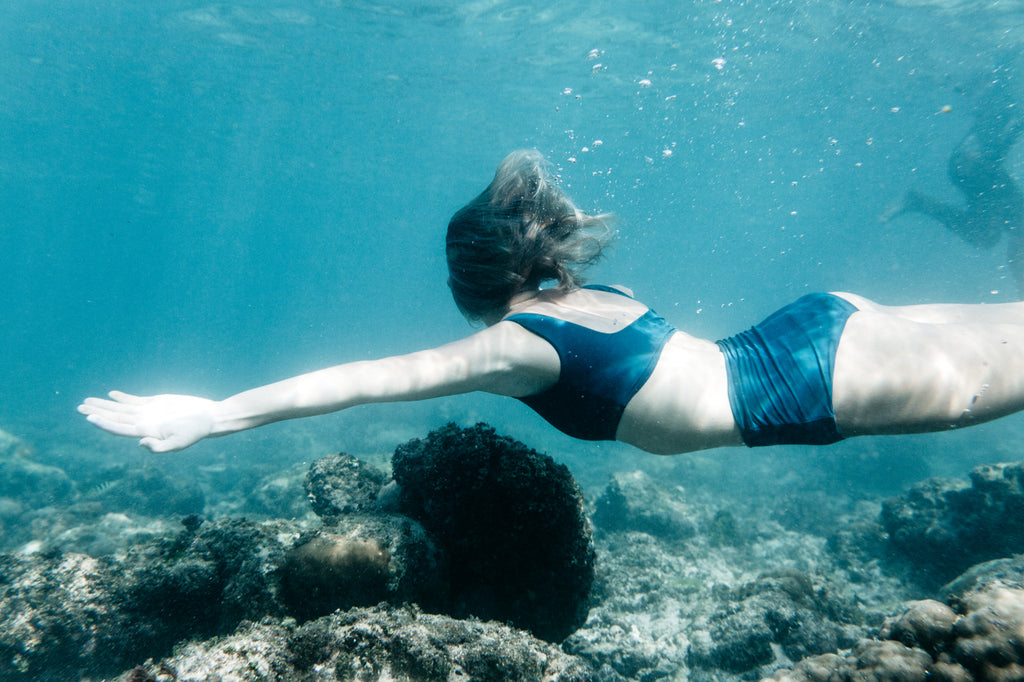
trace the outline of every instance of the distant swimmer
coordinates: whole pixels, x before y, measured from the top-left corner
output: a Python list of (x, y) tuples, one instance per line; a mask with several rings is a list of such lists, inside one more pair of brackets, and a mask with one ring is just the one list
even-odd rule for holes
[(884, 222), (909, 213), (920, 213), (937, 220), (968, 243), (982, 248), (993, 248), (1006, 234), (1008, 250), (1008, 262), (1019, 292), (1024, 295), (1024, 194), (1012, 175), (1005, 168), (1006, 157), (1024, 129), (1024, 117), (1019, 107), (1006, 91), (1005, 81), (999, 80), (989, 85), (976, 113), (974, 125), (952, 153), (947, 168), (948, 177), (964, 197), (964, 207), (947, 203), (915, 190), (908, 191), (879, 217)]
[[(671, 454), (721, 446), (832, 443), (851, 436), (949, 430), (989, 421), (1024, 409), (1024, 304), (884, 306), (850, 293), (813, 293), (787, 305), (750, 329), (714, 343), (682, 332), (619, 286), (581, 285), (581, 271), (601, 256), (610, 234), (605, 218), (582, 212), (559, 188), (551, 168), (537, 151), (512, 152), (500, 165), (490, 186), (451, 217), (445, 241), (449, 289), (461, 312), (484, 328), (458, 341), (400, 356), (341, 364), (255, 388), (221, 400), (188, 395), (138, 396), (115, 391), (106, 398), (87, 398), (79, 408), (92, 424), (113, 434), (131, 437), (153, 452), (180, 450), (206, 438), (222, 436), (281, 420), (317, 415), (369, 403), (419, 400), (478, 391), (518, 398), (567, 435), (586, 440), (617, 440), (652, 453)], [(379, 292), (367, 286), (362, 295), (374, 298)], [(687, 267), (683, 252), (678, 267)]]

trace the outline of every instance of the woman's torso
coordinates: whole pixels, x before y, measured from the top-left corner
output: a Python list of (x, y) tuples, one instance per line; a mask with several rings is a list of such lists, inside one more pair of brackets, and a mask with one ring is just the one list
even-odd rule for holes
[[(656, 454), (671, 454), (719, 446), (742, 444), (730, 409), (724, 356), (714, 343), (672, 329), (654, 361), (653, 369), (639, 388), (626, 402), (614, 432), (616, 439)], [(568, 292), (545, 290), (528, 300), (513, 306), (506, 318), (527, 314), (560, 320), (603, 334), (617, 334), (648, 315), (648, 307), (624, 294), (592, 289), (575, 289)]]

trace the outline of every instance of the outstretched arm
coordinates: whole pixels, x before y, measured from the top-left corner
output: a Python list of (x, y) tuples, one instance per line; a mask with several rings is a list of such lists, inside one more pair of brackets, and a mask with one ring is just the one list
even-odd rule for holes
[(514, 323), (502, 322), (456, 342), (433, 349), (378, 360), (349, 363), (305, 374), (244, 392), (220, 401), (181, 395), (135, 396), (116, 391), (110, 393), (110, 399), (88, 398), (78, 408), (94, 425), (116, 435), (140, 438), (139, 444), (155, 453), (180, 450), (208, 437), (221, 436), (282, 420), (322, 414), (365, 403), (418, 400), (481, 390), (507, 396), (524, 396), (539, 392), (557, 381), (560, 363), (552, 346)]

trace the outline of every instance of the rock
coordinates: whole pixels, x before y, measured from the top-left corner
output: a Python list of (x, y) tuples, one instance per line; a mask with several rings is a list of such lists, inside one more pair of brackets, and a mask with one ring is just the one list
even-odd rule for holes
[(907, 647), (923, 649), (936, 658), (942, 652), (946, 650), (954, 635), (954, 627), (959, 617), (948, 605), (929, 599), (911, 603), (908, 609), (898, 617), (888, 619), (881, 631), (880, 636), (884, 639), (899, 641)]
[(957, 577), (938, 591), (938, 596), (951, 603), (959, 602), (968, 592), (980, 591), (990, 587), (1007, 587), (1024, 589), (1024, 555), (1016, 555), (1011, 557), (984, 562), (973, 566)]
[(955, 642), (952, 649), (952, 655), (956, 662), (972, 673), (977, 679), (990, 680), (1024, 680), (1024, 589), (994, 588), (968, 594), (964, 599), (961, 606), (965, 613), (956, 623), (954, 629)]
[(101, 482), (82, 493), (81, 501), (99, 503), (106, 512), (127, 512), (156, 517), (183, 516), (204, 511), (206, 501), (203, 491), (196, 483), (172, 477), (157, 467), (149, 467), (142, 469), (119, 466), (107, 468), (100, 473)]
[(806, 659), (790, 669), (779, 669), (765, 679), (777, 682), (932, 682), (930, 667), (933, 663), (928, 654), (918, 649), (912, 649), (893, 641), (861, 640), (845, 658), (831, 653)]
[(315, 461), (309, 470), (304, 483), (304, 487), (314, 511), (317, 515), (327, 520), (343, 515), (370, 511), (375, 508), (378, 495), (382, 487), (388, 482), (388, 476), (374, 467), (350, 455), (342, 453), (329, 455)]
[(0, 429), (0, 459), (9, 459), (13, 458), (32, 459), (32, 449), (24, 442), (9, 432)]
[(98, 560), (81, 554), (64, 556), (0, 556), (0, 679), (16, 681), (65, 679), (77, 677), (75, 671), (115, 672), (133, 661), (129, 632), (124, 632), (111, 593), (110, 584), (116, 568), (109, 560)]
[(792, 569), (781, 569), (763, 574), (757, 580), (734, 590), (723, 590), (723, 601), (709, 619), (706, 628), (695, 633), (688, 657), (689, 665), (703, 668), (718, 668), (737, 673), (748, 671), (776, 662), (780, 651), (790, 660), (799, 660), (811, 655), (834, 652), (851, 644), (850, 638), (858, 629), (849, 627), (853, 618), (823, 590), (816, 587), (807, 575)]
[(900, 613), (889, 619), (880, 632), (881, 639), (864, 639), (845, 655), (810, 657), (789, 668), (776, 670), (768, 680), (793, 682), (815, 681), (842, 682), (909, 681), (968, 682), (979, 680), (999, 682), (1024, 679), (1024, 589), (989, 586), (954, 600), (953, 608), (933, 600), (913, 601)]
[(56, 467), (41, 464), (18, 454), (7, 457), (0, 457), (0, 499), (12, 500), (31, 510), (56, 505), (65, 504), (70, 501), (74, 486), (64, 471)]
[(697, 528), (690, 509), (681, 500), (678, 490), (667, 491), (645, 472), (637, 470), (632, 472), (622, 472), (614, 474), (602, 494), (595, 503), (593, 518), (596, 528), (606, 532), (639, 531), (673, 542), (690, 539), (696, 534)]
[(588, 682), (594, 679), (593, 672), (585, 663), (554, 646), (508, 626), (490, 622), (460, 621), (407, 608), (387, 607), (353, 609), (324, 617), (299, 627), (274, 619), (242, 625), (235, 633), (219, 640), (185, 645), (172, 657), (143, 665), (118, 677), (120, 681), (154, 679), (161, 673), (180, 682), (196, 682), (216, 679), (249, 682), (282, 679), (351, 680), (405, 682), (445, 682), (449, 680), (501, 680), (529, 682)]
[(0, 680), (66, 679), (70, 670), (85, 676), (115, 673), (135, 661), (168, 653), (175, 643), (193, 637), (202, 638), (232, 632), (242, 620), (286, 613), (278, 597), (276, 570), (297, 533), (284, 524), (256, 524), (242, 520), (204, 524), (196, 533), (186, 530), (173, 539), (164, 539), (131, 548), (125, 556), (96, 559), (80, 554), (43, 553), (25, 556), (0, 555), (0, 652)]
[(465, 430), (452, 424), (398, 447), (393, 458), (393, 475), (400, 488), (399, 506), (402, 512), (420, 522), (449, 556), (448, 613), (456, 617), (472, 616), (509, 622), (549, 641), (561, 641), (585, 621), (594, 570), (594, 550), (589, 522), (583, 512), (583, 496), (567, 468), (482, 424)]
[(895, 548), (933, 582), (939, 584), (946, 582), (974, 564), (1024, 551), (1024, 526), (1018, 522), (1024, 515), (1024, 463), (979, 466), (972, 470), (970, 486), (963, 482), (944, 479), (929, 479), (916, 485), (906, 495), (886, 501), (880, 518)]
[(385, 601), (397, 604), (416, 603), (428, 609), (440, 609), (446, 604), (446, 558), (416, 521), (400, 515), (371, 516), (367, 515), (351, 515), (339, 519), (337, 524), (302, 537), (287, 554), (280, 572), (282, 597), (289, 613), (302, 622), (328, 614), (337, 609), (372, 605)]

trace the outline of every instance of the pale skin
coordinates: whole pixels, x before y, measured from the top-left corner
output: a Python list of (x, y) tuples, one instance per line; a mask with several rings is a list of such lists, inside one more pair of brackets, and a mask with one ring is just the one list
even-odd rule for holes
[[(984, 422), (1024, 409), (1024, 304), (883, 306), (853, 294), (839, 293), (859, 309), (849, 318), (839, 343), (833, 377), (833, 402), (839, 432), (845, 436), (940, 431)], [(494, 315), (484, 329), (464, 339), (435, 348), (383, 359), (342, 364), (263, 386), (220, 400), (184, 395), (135, 396), (114, 390), (108, 399), (88, 398), (78, 408), (94, 425), (113, 434), (140, 439), (138, 444), (156, 453), (180, 450), (207, 438), (227, 435), (278, 421), (329, 413), (362, 404), (419, 400), (478, 391), (513, 397), (535, 395), (556, 383), (561, 363), (552, 345), (501, 315)], [(654, 454), (676, 454), (715, 447), (743, 445), (729, 405), (724, 357), (716, 344), (678, 331), (669, 339), (651, 376), (625, 408), (615, 439)], [(633, 321), (647, 310), (642, 304), (613, 293), (573, 290), (523, 291), (512, 299), (507, 313), (537, 312), (605, 331)]]

